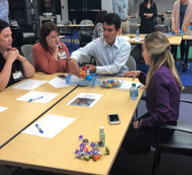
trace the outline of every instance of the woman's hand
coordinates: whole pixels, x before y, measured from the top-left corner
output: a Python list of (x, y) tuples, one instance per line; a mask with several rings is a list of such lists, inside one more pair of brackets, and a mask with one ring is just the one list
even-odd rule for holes
[(56, 50), (58, 49), (58, 46), (53, 42), (51, 38), (47, 36), (46, 39), (46, 40), (48, 47), (55, 51)]
[(184, 25), (182, 28), (183, 33), (184, 31), (185, 33), (186, 28)]
[(175, 31), (175, 25), (172, 25), (171, 30), (174, 31)]
[(133, 122), (133, 124), (132, 124), (135, 130), (139, 129), (140, 128), (138, 119), (137, 121)]
[(13, 49), (10, 50), (3, 53), (3, 57), (6, 61), (7, 62), (11, 63), (11, 64), (17, 59), (18, 55), (18, 51)]
[(131, 80), (133, 80), (139, 76), (141, 71), (131, 71), (124, 73), (122, 76), (128, 77), (133, 76), (133, 79)]

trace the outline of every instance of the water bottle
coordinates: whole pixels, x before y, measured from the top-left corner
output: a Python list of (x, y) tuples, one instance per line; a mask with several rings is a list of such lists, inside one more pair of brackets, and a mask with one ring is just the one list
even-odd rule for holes
[(136, 34), (136, 40), (139, 40), (139, 29), (137, 29)]
[(132, 83), (132, 87), (130, 89), (130, 99), (133, 100), (137, 100), (138, 96), (138, 88), (137, 88), (135, 83)]

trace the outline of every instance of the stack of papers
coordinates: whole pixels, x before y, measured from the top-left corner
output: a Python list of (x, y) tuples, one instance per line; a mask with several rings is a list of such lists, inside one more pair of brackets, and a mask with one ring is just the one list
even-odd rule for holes
[(128, 40), (129, 40), (131, 39), (127, 36), (121, 36), (118, 38), (121, 38), (127, 41)]
[(42, 92), (32, 91), (28, 93), (16, 99), (16, 100), (23, 101), (28, 101), (28, 103), (30, 99), (31, 101), (31, 102), (46, 103), (50, 101), (54, 98), (60, 94), (54, 93), (50, 93)]
[(46, 83), (48, 81), (34, 80), (28, 80), (24, 82), (19, 84), (19, 85), (14, 86), (13, 89), (17, 89), (28, 90), (33, 90), (42, 85)]
[[(60, 116), (49, 114), (44, 118), (40, 120), (23, 131), (23, 133), (24, 133), (37, 136), (51, 139), (56, 135), (70, 124), (75, 120), (75, 118), (71, 118)], [(40, 128), (43, 132), (44, 133), (40, 133), (39, 131)], [(37, 123), (39, 128), (39, 129), (36, 126)]]
[(60, 79), (62, 78), (55, 77), (55, 78), (49, 81), (48, 83), (54, 87), (56, 88), (60, 88), (64, 87), (69, 86), (66, 82), (65, 79)]

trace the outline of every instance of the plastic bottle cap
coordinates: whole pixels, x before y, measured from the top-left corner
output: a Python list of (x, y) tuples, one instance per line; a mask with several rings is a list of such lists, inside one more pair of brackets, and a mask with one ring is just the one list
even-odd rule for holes
[(104, 133), (104, 127), (102, 125), (100, 128), (100, 132), (103, 133)]
[(132, 87), (136, 87), (136, 84), (134, 83), (132, 83)]

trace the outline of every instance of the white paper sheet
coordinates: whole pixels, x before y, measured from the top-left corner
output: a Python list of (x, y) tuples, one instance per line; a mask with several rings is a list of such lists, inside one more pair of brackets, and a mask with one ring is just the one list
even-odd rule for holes
[(136, 85), (137, 88), (138, 86), (138, 91), (143, 85), (141, 83), (137, 83), (129, 81), (124, 81), (121, 87), (117, 88), (119, 89), (123, 89), (128, 90), (132, 87), (132, 83), (135, 83)]
[(127, 41), (128, 40), (130, 40), (130, 37), (125, 36), (121, 36), (118, 38), (121, 38)]
[(60, 88), (64, 87), (69, 86), (66, 82), (65, 79), (60, 79), (62, 78), (55, 77), (55, 78), (49, 81), (48, 83), (54, 87), (56, 88)]
[(93, 107), (100, 99), (103, 95), (103, 94), (86, 93), (85, 93), (80, 93), (68, 103), (66, 104), (69, 105), (76, 106), (80, 106)]
[(0, 105), (0, 112), (2, 112), (8, 109), (7, 107), (1, 107)]
[[(72, 118), (60, 116), (49, 114), (44, 118), (35, 123), (22, 132), (28, 134), (42, 137), (51, 139), (56, 135), (70, 124), (76, 119), (74, 118)], [(44, 131), (41, 134), (36, 126), (36, 124), (38, 124), (40, 129)]]
[(34, 80), (28, 80), (24, 82), (19, 84), (19, 85), (14, 86), (13, 89), (18, 89), (29, 90), (33, 90), (42, 85), (46, 83), (48, 81)]
[[(29, 92), (26, 94), (16, 99), (16, 100), (23, 101), (28, 101), (28, 103), (30, 99), (35, 99), (34, 101), (33, 101), (29, 103), (35, 102), (42, 103), (46, 103), (50, 101), (54, 98), (60, 94), (54, 93), (50, 93), (42, 92), (32, 91), (30, 92)], [(36, 99), (37, 98), (42, 97), (42, 96), (44, 97), (40, 99)]]

